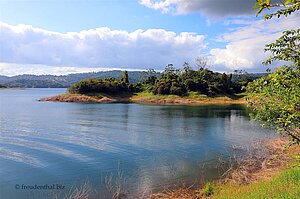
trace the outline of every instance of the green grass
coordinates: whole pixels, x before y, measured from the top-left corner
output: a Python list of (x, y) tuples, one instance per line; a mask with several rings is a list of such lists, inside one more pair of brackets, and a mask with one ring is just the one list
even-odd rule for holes
[(208, 98), (208, 96), (204, 94), (200, 94), (197, 92), (189, 92), (187, 98), (194, 99), (204, 99)]
[[(208, 97), (208, 96), (204, 94), (200, 94), (197, 92), (188, 92), (188, 94), (184, 96), (172, 95), (154, 95), (153, 93), (149, 92), (141, 92), (131, 95), (127, 93), (110, 94), (110, 95), (102, 93), (90, 93), (84, 94), (85, 96), (98, 97), (108, 96), (117, 97), (128, 97), (132, 96), (134, 98), (142, 98), (150, 100), (170, 99), (178, 99), (197, 100), (224, 100), (228, 101), (229, 100), (233, 100), (233, 99), (226, 96), (212, 97)], [(69, 94), (60, 94), (59, 96), (63, 97), (67, 97), (71, 95)], [(236, 100), (244, 96), (242, 95), (238, 96), (237, 94)], [(74, 95), (80, 96), (83, 94), (71, 94)]]
[(234, 103), (241, 104), (245, 103), (244, 99), (241, 97), (231, 98), (233, 97), (224, 96), (210, 97), (206, 95), (197, 93), (198, 92), (189, 92), (186, 96), (168, 95), (154, 95), (153, 93), (147, 92), (141, 92), (133, 95), (131, 99), (134, 101), (142, 102), (147, 103), (147, 102), (152, 103), (161, 103), (158, 101), (168, 101), (168, 103), (185, 104), (191, 104), (195, 103), (206, 104), (229, 104)]
[(228, 199), (234, 198), (245, 199), (252, 199), (256, 198), (263, 199), (293, 199), (300, 198), (300, 167), (296, 167), (294, 168), (288, 169), (284, 171), (278, 175), (274, 177), (269, 181), (261, 181), (247, 185), (240, 185), (229, 183), (217, 186), (216, 189), (217, 190), (213, 198)]
[[(200, 94), (197, 92), (188, 92), (187, 95), (183, 96), (173, 95), (154, 95), (153, 93), (149, 92), (139, 92), (141, 93), (136, 93), (136, 96), (143, 97), (160, 98), (180, 98), (195, 99), (199, 99), (222, 98), (229, 98), (226, 96), (212, 97), (208, 97), (208, 96), (204, 94)], [(242, 93), (234, 95), (234, 97), (238, 99), (239, 98), (245, 97), (245, 93)]]
[(167, 99), (174, 99), (178, 98), (191, 99), (209, 99), (209, 97), (208, 96), (204, 94), (200, 94), (197, 92), (189, 92), (186, 96), (170, 95), (154, 95), (153, 93), (149, 92), (139, 92), (141, 93), (136, 93), (136, 95), (134, 96), (141, 97), (155, 99), (162, 99), (160, 98)]
[(140, 98), (155, 99), (163, 99), (161, 98), (168, 99), (172, 99), (181, 98), (180, 96), (174, 95), (154, 95), (153, 93), (149, 92), (141, 92), (137, 93), (133, 96), (136, 97)]
[(210, 183), (206, 183), (202, 193), (203, 196), (210, 196), (214, 193), (214, 189), (213, 185), (209, 182)]

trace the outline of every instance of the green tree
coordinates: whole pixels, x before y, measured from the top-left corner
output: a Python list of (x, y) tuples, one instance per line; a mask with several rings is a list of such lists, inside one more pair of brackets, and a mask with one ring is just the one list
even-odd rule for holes
[(290, 30), (284, 31), (282, 36), (273, 43), (269, 44), (266, 45), (265, 51), (270, 51), (273, 55), (263, 63), (266, 64), (270, 64), (276, 60), (281, 61), (286, 61), (290, 62), (294, 64), (298, 67), (300, 67), (300, 28), (296, 30)]
[(300, 72), (299, 68), (295, 70), (291, 67), (282, 67), (276, 70), (272, 73), (267, 76), (260, 78), (249, 84), (247, 89), (249, 98), (249, 105), (253, 110), (252, 117), (260, 121), (264, 122), (263, 125), (270, 126), (275, 126), (280, 134), (285, 134), (291, 137), (295, 141), (300, 142), (300, 76)]
[(174, 64), (168, 64), (165, 68), (164, 73), (163, 71), (163, 75), (167, 78), (165, 79), (170, 80), (173, 78), (174, 78), (175, 74), (175, 69), (173, 65)]
[(270, 18), (276, 17), (278, 18), (282, 16), (282, 15), (287, 16), (300, 9), (300, 0), (287, 0), (274, 3), (274, 1), (270, 0), (256, 0), (257, 3), (256, 4), (254, 7), (254, 9), (258, 9), (257, 13), (257, 17), (264, 9), (266, 9), (270, 10), (272, 6), (273, 7), (281, 7), (281, 9), (280, 9), (274, 13), (268, 14), (267, 14), (264, 16), (265, 20), (272, 19)]
[(91, 79), (82, 80), (74, 84), (70, 87), (69, 86), (68, 90), (70, 93), (79, 94), (91, 94), (96, 93), (113, 94), (128, 93), (129, 91), (128, 85), (121, 81), (116, 79), (111, 78), (105, 79), (93, 79), (89, 78)]
[(156, 75), (156, 71), (153, 69), (148, 69), (147, 73), (146, 71), (147, 76), (145, 80), (144, 79), (144, 83), (152, 86), (153, 85), (154, 85), (157, 79)]
[(123, 73), (121, 80), (123, 82), (126, 84), (129, 84), (128, 73), (125, 69), (125, 71)]
[[(275, 61), (288, 61), (289, 65), (282, 66), (269, 75), (249, 83), (247, 88), (249, 105), (253, 110), (252, 117), (257, 120), (262, 121), (264, 125), (276, 127), (279, 133), (290, 137), (293, 142), (300, 143), (300, 61), (299, 57), (300, 53), (300, 42), (299, 29), (284, 31), (282, 36), (273, 43), (266, 45), (265, 51), (271, 52), (272, 56), (263, 63), (266, 64), (270, 64)], [(258, 0), (255, 7), (258, 11), (258, 15), (262, 10), (277, 6), (284, 7), (272, 14), (265, 15), (266, 20), (270, 19), (275, 16), (279, 18), (283, 15), (287, 16), (300, 9), (300, 0), (287, 0), (283, 3), (279, 4), (274, 4), (269, 0)]]
[(187, 72), (191, 71), (191, 68), (188, 62), (184, 62), (183, 66), (184, 72), (189, 73)]

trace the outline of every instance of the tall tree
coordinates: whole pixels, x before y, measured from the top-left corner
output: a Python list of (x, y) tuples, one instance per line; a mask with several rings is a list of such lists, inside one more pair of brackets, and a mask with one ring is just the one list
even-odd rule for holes
[(127, 84), (129, 84), (128, 72), (125, 70), (123, 73), (121, 80), (123, 82)]
[(186, 71), (186, 73), (190, 71), (191, 69), (191, 68), (188, 62), (184, 62), (183, 67), (185, 73)]
[(197, 56), (195, 59), (196, 65), (198, 69), (205, 69), (208, 65), (208, 59), (207, 57)]

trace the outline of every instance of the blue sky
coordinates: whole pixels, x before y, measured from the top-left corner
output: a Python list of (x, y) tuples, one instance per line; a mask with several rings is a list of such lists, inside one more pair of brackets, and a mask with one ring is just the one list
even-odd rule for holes
[(299, 15), (292, 16), (290, 20), (282, 19), (265, 22), (260, 17), (256, 18), (255, 13), (251, 8), (255, 1), (251, 0), (240, 1), (236, 0), (188, 0), (184, 1), (176, 0), (113, 0), (109, 1), (93, 0), (39, 0), (32, 1), (22, 0), (0, 0), (0, 20), (1, 24), (0, 31), (0, 75), (12, 75), (28, 73), (39, 74), (63, 74), (77, 72), (86, 72), (120, 68), (132, 70), (152, 68), (161, 70), (169, 63), (173, 63), (179, 68), (185, 60), (193, 66), (196, 56), (209, 57), (211, 69), (219, 71), (231, 71), (235, 69), (244, 69), (248, 71), (264, 71), (260, 63), (268, 56), (263, 54), (263, 41), (270, 42), (275, 40), (284, 29), (299, 26)]
[(62, 0), (55, 0), (31, 1), (21, 0), (17, 1), (13, 0), (0, 0), (1, 4), (1, 21), (14, 25), (21, 24), (29, 24), (33, 26), (53, 31), (62, 32), (74, 32), (83, 30), (92, 29), (98, 27), (108, 27), (114, 30), (122, 30), (133, 31), (137, 29), (156, 29), (160, 28), (176, 32), (176, 33), (185, 32), (195, 32), (203, 34), (212, 34), (225, 29), (221, 26), (219, 26), (220, 23), (213, 24), (208, 30), (207, 28), (206, 17), (196, 13), (181, 15), (164, 14), (155, 10), (150, 9), (138, 3), (138, 1), (132, 0), (88, 0), (82, 1), (76, 0), (72, 1)]

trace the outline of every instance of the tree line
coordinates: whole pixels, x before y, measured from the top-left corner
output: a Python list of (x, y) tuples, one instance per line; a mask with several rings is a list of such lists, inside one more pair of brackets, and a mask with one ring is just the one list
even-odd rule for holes
[(128, 72), (124, 71), (121, 79), (110, 78), (100, 79), (94, 79), (90, 78), (79, 82), (73, 85), (68, 89), (70, 93), (86, 94), (91, 93), (119, 94), (126, 93), (151, 92), (156, 95), (174, 95), (183, 96), (188, 95), (189, 92), (195, 92), (212, 97), (220, 95), (232, 95), (243, 92), (248, 83), (254, 80), (250, 76), (244, 75), (240, 78), (237, 78), (235, 73), (235, 81), (233, 81), (233, 75), (229, 74), (214, 72), (204, 67), (201, 67), (194, 71), (186, 61), (183, 65), (183, 70), (176, 69), (172, 64), (168, 64), (163, 72), (159, 73), (152, 69), (150, 69), (146, 72), (146, 76), (142, 82), (131, 84), (129, 81)]

